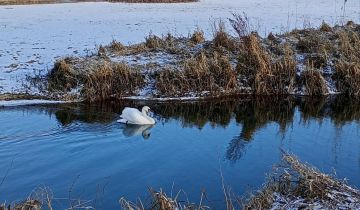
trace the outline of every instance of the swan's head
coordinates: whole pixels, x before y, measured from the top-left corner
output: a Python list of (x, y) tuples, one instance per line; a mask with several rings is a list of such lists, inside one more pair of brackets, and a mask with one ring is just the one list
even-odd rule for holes
[(146, 106), (145, 105), (142, 109), (142, 112), (148, 114), (150, 111), (151, 110), (150, 107)]

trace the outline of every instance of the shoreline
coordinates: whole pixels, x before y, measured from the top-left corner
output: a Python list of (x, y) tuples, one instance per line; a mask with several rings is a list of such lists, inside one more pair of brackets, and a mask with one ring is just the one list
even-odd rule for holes
[(195, 3), (200, 1), (198, 0), (154, 0), (156, 1), (148, 0), (0, 0), (0, 6), (8, 6), (25, 5), (29, 5), (50, 4), (61, 4), (74, 3), (99, 2), (116, 3), (137, 4), (169, 4), (190, 3)]

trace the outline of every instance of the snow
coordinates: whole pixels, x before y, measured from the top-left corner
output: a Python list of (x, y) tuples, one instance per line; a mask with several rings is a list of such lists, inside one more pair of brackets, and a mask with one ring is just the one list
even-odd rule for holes
[(324, 0), (315, 1), (311, 0), (253, 0), (249, 1), (241, 0), (203, 0), (197, 3), (167, 4), (136, 4), (97, 2), (57, 4), (0, 6), (0, 93), (20, 93), (28, 91), (24, 86), (26, 75), (33, 75), (37, 73), (44, 74), (51, 68), (55, 59), (68, 55), (85, 55), (91, 53), (96, 46), (109, 44), (114, 38), (126, 44), (143, 41), (145, 36), (150, 32), (156, 35), (169, 33), (187, 35), (198, 26), (203, 29), (207, 38), (212, 36), (212, 27), (211, 22), (219, 18), (226, 18), (231, 16), (231, 12), (241, 13), (246, 12), (250, 19), (252, 27), (264, 35), (271, 31), (280, 32), (302, 27), (309, 24), (317, 26), (324, 20), (331, 24), (351, 19), (357, 22), (360, 16), (360, 5), (358, 1), (348, 0), (346, 7), (346, 16), (342, 17), (343, 0), (328, 1)]
[(20, 100), (2, 101), (0, 99), (0, 107), (20, 106), (30, 105), (45, 104), (52, 104), (65, 103), (65, 101), (55, 101), (49, 100), (35, 99), (33, 100)]

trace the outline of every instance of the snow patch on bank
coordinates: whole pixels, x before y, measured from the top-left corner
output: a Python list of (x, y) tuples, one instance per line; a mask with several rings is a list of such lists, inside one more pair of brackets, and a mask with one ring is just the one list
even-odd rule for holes
[(4, 101), (0, 101), (0, 107), (4, 107), (19, 106), (31, 105), (48, 104), (53, 104), (68, 103), (65, 101), (55, 101), (49, 100), (36, 99), (32, 100), (18, 100)]
[(84, 56), (92, 53), (96, 46), (109, 44), (114, 38), (125, 44), (142, 42), (149, 31), (156, 35), (171, 33), (181, 35), (187, 35), (198, 26), (205, 32), (205, 36), (209, 39), (212, 35), (212, 27), (211, 20), (230, 17), (232, 12), (240, 13), (246, 12), (250, 18), (252, 29), (258, 30), (261, 35), (266, 35), (271, 31), (275, 33), (282, 32), (296, 28), (302, 28), (307, 22), (316, 27), (324, 20), (333, 25), (341, 21), (351, 20), (359, 21), (359, 4), (355, 1), (348, 1), (346, 7), (346, 16), (342, 17), (343, 0), (327, 1), (299, 0), (290, 1), (286, 0), (258, 0), (246, 1), (224, 0), (202, 0), (198, 3), (164, 4), (133, 4), (98, 2), (57, 4), (0, 6), (0, 93), (23, 93), (30, 90), (26, 87), (26, 75), (33, 75), (37, 72), (44, 74), (53, 67), (54, 60), (66, 56)]

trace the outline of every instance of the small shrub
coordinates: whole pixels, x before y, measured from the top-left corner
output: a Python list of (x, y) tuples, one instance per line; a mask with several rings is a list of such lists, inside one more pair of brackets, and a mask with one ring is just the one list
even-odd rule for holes
[(250, 30), (249, 19), (246, 14), (247, 13), (243, 13), (243, 15), (239, 14), (237, 14), (233, 13), (233, 17), (234, 19), (229, 18), (230, 23), (231, 25), (238, 35), (239, 38), (241, 39), (249, 35), (251, 31)]

